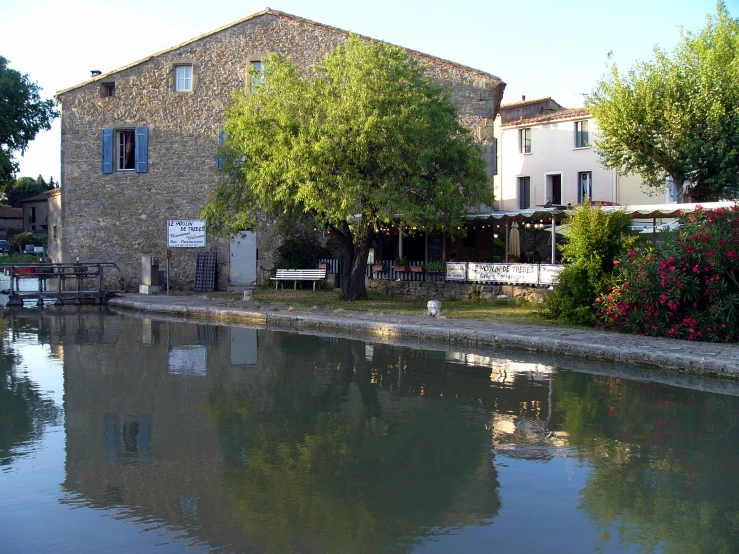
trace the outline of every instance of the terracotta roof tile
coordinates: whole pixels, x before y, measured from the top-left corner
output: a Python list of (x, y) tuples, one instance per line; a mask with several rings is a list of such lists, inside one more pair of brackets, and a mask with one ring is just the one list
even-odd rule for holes
[(569, 108), (527, 118), (523, 118), (503, 124), (502, 127), (513, 127), (543, 123), (560, 120), (575, 119), (585, 117), (590, 117), (590, 113), (585, 107), (580, 107), (576, 108)]
[(23, 208), (15, 208), (7, 206), (0, 206), (0, 219), (23, 219)]

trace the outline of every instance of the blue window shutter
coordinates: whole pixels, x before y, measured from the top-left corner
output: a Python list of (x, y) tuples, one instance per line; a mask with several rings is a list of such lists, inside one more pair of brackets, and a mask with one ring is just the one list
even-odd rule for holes
[(144, 173), (148, 171), (148, 127), (137, 127), (135, 136), (136, 170), (137, 173)]
[(102, 131), (102, 173), (107, 174), (112, 173), (113, 169), (112, 163), (113, 161), (113, 129), (108, 129), (104, 128)]
[(219, 127), (218, 145), (217, 168), (219, 170), (223, 168), (224, 161), (222, 156), (220, 154), (220, 150), (226, 138), (226, 132), (221, 124)]

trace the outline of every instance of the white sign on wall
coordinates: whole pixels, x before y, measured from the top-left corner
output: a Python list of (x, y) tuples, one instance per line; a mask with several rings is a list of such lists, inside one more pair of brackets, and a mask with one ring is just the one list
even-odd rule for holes
[(523, 284), (538, 285), (538, 266), (535, 264), (496, 264), (468, 263), (468, 280), (478, 282), (486, 282), (508, 284)]
[(168, 247), (206, 247), (206, 241), (205, 220), (168, 220), (167, 225)]
[(446, 264), (446, 280), (458, 280), (462, 281), (466, 280), (466, 268), (467, 264), (465, 263), (454, 262), (454, 263), (451, 262)]

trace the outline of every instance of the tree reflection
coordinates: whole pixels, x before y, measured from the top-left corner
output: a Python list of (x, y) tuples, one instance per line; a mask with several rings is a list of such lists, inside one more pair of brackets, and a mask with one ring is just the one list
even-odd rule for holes
[(52, 400), (43, 397), (34, 383), (26, 377), (17, 375), (14, 366), (15, 357), (7, 352), (0, 352), (0, 465), (10, 465), (19, 454), (18, 447), (38, 440), (42, 434), (44, 426), (57, 420), (59, 411)]
[(497, 475), (489, 459), (490, 436), (484, 425), (490, 415), (451, 398), (426, 399), (384, 391), (372, 382), (373, 366), (387, 367), (392, 358), (367, 363), (358, 343), (344, 342), (331, 348), (331, 359), (343, 361), (332, 368), (328, 381), (319, 355), (314, 365), (322, 371), (298, 372), (283, 360), (259, 385), (242, 391), (221, 389), (211, 394), (208, 410), (220, 434), (226, 462), (226, 481), (230, 503), (259, 551), (346, 552), (408, 551), (416, 539), (462, 524), (484, 524), (494, 517), (499, 507)]
[(604, 541), (608, 539), (609, 529), (616, 529), (621, 544), (639, 544), (644, 551), (727, 553), (739, 552), (739, 399), (730, 396), (712, 395), (648, 383), (625, 381), (621, 379), (558, 372), (556, 383), (557, 408), (572, 445), (580, 447), (593, 469), (581, 493), (581, 507), (603, 530)]

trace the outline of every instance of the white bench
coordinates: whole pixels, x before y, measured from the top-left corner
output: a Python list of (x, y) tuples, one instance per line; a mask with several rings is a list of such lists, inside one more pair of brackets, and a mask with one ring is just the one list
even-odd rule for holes
[(297, 287), (297, 281), (313, 281), (313, 289), (315, 292), (316, 282), (326, 279), (327, 269), (277, 269), (275, 277), (269, 278), (275, 282), (275, 287), (276, 291), (280, 281), (285, 281), (294, 280), (294, 291)]

